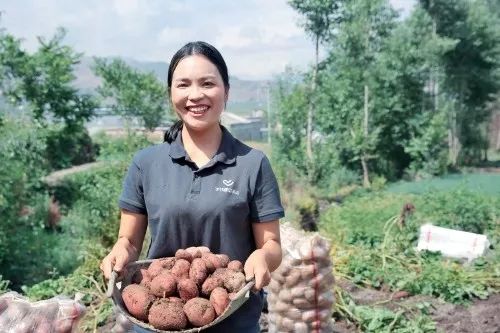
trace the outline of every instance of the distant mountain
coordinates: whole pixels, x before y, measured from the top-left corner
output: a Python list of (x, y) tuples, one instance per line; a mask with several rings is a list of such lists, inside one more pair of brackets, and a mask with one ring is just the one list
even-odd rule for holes
[[(259, 81), (241, 80), (235, 77), (230, 77), (230, 96), (228, 104), (228, 111), (241, 114), (247, 114), (254, 110), (261, 109), (265, 109), (267, 104), (266, 81)], [(75, 87), (86, 93), (94, 93), (96, 88), (100, 85), (101, 79), (94, 74), (91, 68), (94, 60), (90, 57), (83, 57), (80, 64), (75, 67), (75, 73), (76, 79), (74, 83)], [(167, 79), (168, 63), (164, 62), (151, 62), (139, 61), (127, 58), (122, 58), (128, 65), (143, 72), (153, 72), (160, 81), (166, 83)]]

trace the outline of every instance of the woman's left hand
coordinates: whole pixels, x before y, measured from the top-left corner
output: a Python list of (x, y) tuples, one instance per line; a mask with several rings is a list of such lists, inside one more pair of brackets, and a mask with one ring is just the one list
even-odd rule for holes
[(270, 283), (271, 277), (267, 261), (266, 256), (265, 250), (261, 249), (257, 249), (249, 256), (245, 263), (244, 270), (246, 277), (247, 281), (252, 280), (250, 279), (255, 278), (255, 285), (253, 289), (257, 291), (268, 285)]

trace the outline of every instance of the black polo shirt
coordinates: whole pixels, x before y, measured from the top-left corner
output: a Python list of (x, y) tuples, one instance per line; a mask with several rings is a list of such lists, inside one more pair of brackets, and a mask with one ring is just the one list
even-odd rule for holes
[[(277, 182), (267, 157), (261, 152), (249, 147), (233, 137), (223, 126), (221, 145), (214, 157), (204, 166), (199, 168), (192, 162), (184, 149), (180, 131), (175, 141), (149, 147), (138, 152), (133, 159), (125, 179), (119, 203), (120, 208), (147, 215), (151, 236), (148, 258), (155, 258), (173, 256), (177, 249), (193, 246), (207, 246), (215, 253), (223, 253), (234, 259), (244, 262), (256, 248), (252, 231), (251, 224), (275, 220), (284, 217), (284, 212), (280, 199)], [(240, 310), (220, 324), (214, 332), (255, 332), (262, 306), (262, 294), (253, 296)]]

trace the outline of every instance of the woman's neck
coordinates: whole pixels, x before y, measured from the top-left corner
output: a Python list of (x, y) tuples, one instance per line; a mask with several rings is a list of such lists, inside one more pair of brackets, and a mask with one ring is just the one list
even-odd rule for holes
[(218, 124), (214, 128), (203, 131), (198, 131), (190, 129), (185, 126), (183, 126), (181, 134), (184, 147), (187, 153), (193, 162), (197, 164), (198, 167), (205, 165), (216, 153), (220, 145), (222, 137), (222, 132), (221, 128)]

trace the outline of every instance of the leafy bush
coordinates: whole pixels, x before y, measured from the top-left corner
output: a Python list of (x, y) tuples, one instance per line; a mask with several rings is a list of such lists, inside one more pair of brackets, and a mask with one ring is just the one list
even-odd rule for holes
[[(0, 157), (2, 164), (0, 171), (0, 215), (2, 219), (0, 226), (0, 274), (12, 282), (14, 287), (25, 278), (30, 281), (34, 279), (43, 279), (50, 276), (44, 264), (50, 260), (42, 255), (46, 255), (56, 238), (46, 234), (45, 230), (47, 215), (48, 194), (42, 182), (42, 178), (48, 170), (48, 166), (44, 159), (46, 130), (27, 120), (13, 120), (6, 117), (4, 125), (0, 129)], [(36, 263), (33, 267), (29, 266), (33, 259)]]
[(460, 188), (449, 192), (430, 192), (422, 196), (422, 198), (419, 210), (429, 222), (441, 226), (481, 234), (492, 230), (498, 226), (498, 222), (500, 218), (500, 198), (492, 196), (488, 196), (475, 192)]
[(56, 126), (51, 128), (47, 137), (47, 159), (52, 169), (56, 170), (95, 161), (98, 152), (97, 147), (92, 141), (85, 127), (78, 125), (79, 126), (64, 127)]
[(123, 137), (114, 137), (107, 135), (104, 132), (100, 132), (93, 137), (94, 142), (99, 146), (99, 155), (98, 160), (125, 160), (129, 162), (131, 161), (133, 154), (141, 149), (151, 145), (151, 144), (145, 136), (144, 134), (132, 132)]

